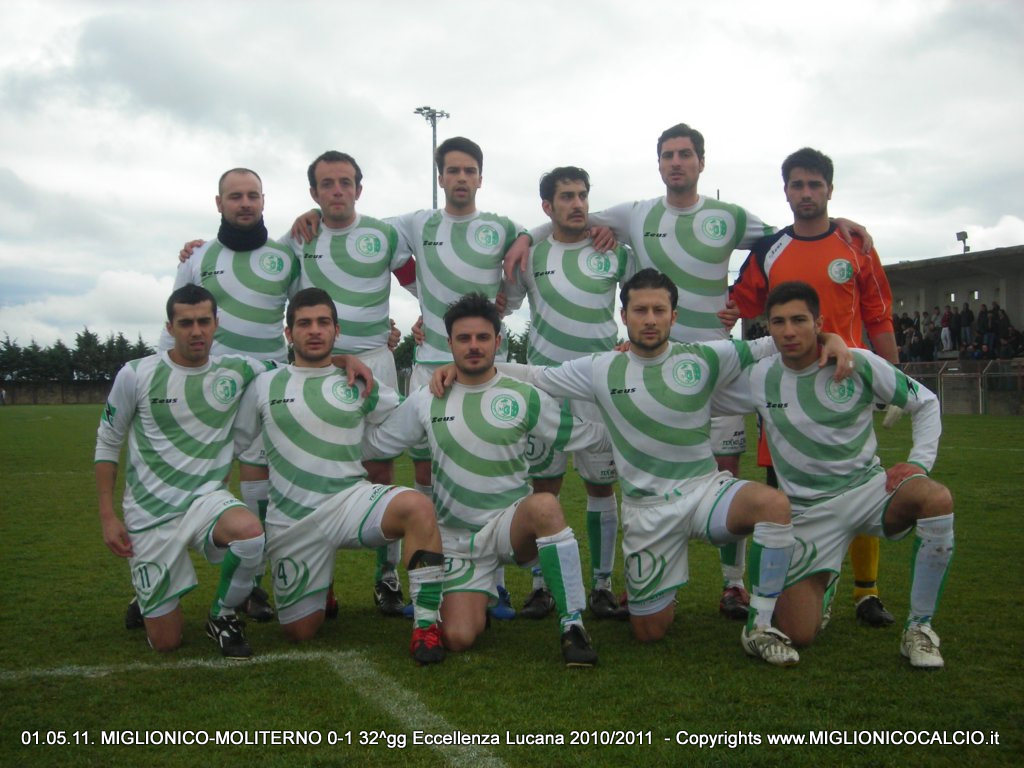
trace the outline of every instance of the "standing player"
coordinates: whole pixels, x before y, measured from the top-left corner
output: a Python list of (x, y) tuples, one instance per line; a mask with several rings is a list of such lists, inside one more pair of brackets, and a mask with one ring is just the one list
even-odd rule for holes
[[(287, 352), (281, 331), (287, 297), (298, 275), (299, 263), (289, 248), (269, 239), (263, 217), (264, 196), (260, 177), (251, 169), (235, 168), (222, 173), (215, 202), (222, 218), (216, 239), (202, 244), (178, 268), (174, 288), (190, 284), (203, 286), (215, 297), (219, 308), (219, 323), (211, 352), (216, 355), (241, 354), (282, 364), (287, 360)], [(267, 513), (267, 477), (258, 445), (253, 454), (238, 456), (241, 494), (251, 512), (262, 520)], [(266, 592), (257, 585), (243, 609), (256, 621), (268, 621), (274, 616)], [(168, 349), (171, 344), (171, 335), (163, 333), (158, 347)], [(129, 606), (125, 624), (130, 626), (137, 607)]]
[[(680, 296), (678, 317), (671, 330), (671, 340), (679, 342), (701, 342), (729, 338), (716, 315), (727, 303), (729, 257), (734, 250), (749, 247), (758, 239), (774, 229), (738, 205), (711, 199), (699, 194), (698, 183), (705, 166), (704, 138), (700, 132), (682, 123), (664, 130), (657, 142), (658, 167), (665, 189), (665, 196), (643, 201), (624, 203), (590, 216), (591, 225), (609, 227), (618, 240), (634, 248), (639, 268), (653, 268), (669, 276), (676, 285)], [(746, 621), (749, 597), (743, 585), (744, 540), (721, 549), (723, 589), (719, 607), (723, 616)], [(712, 446), (719, 469), (736, 474), (746, 445), (742, 416), (725, 416), (712, 419)], [(509, 273), (525, 256), (525, 247), (519, 243), (505, 263)], [(543, 229), (533, 232), (535, 240), (548, 233)]]
[(335, 304), (330, 295), (315, 287), (298, 291), (289, 303), (285, 334), (294, 351), (294, 364), (260, 376), (245, 395), (238, 429), (250, 441), (260, 440), (260, 424), (270, 469), (270, 508), (267, 518), (268, 546), (279, 618), (289, 638), (298, 641), (312, 638), (324, 620), (327, 590), (331, 582), (336, 550), (343, 548), (377, 547), (404, 537), (411, 554), (406, 561), (415, 616), (410, 652), (419, 664), (439, 663), (445, 657), (437, 622), (444, 560), (434, 511), (428, 499), (413, 490), (368, 482), (360, 454), (365, 425), (379, 422), (399, 404), (397, 391), (382, 383), (367, 396), (364, 385), (351, 386), (330, 361), (339, 333)]
[(528, 492), (526, 450), (533, 435), (558, 450), (575, 450), (608, 442), (600, 426), (573, 418), (554, 401), (528, 385), (497, 374), (493, 364), (500, 341), (500, 319), (497, 307), (482, 294), (472, 293), (453, 303), (443, 317), (456, 372), (454, 388), (441, 399), (435, 399), (426, 387), (417, 390), (366, 440), (371, 449), (387, 455), (427, 438), (433, 459), (435, 500), (447, 565), (440, 622), (446, 648), (455, 651), (469, 649), (486, 626), (486, 606), (497, 601), (494, 570), (511, 562), (526, 566), (538, 560), (559, 612), (562, 656), (568, 667), (593, 667), (598, 661), (580, 617), (585, 603), (578, 546), (555, 495)]
[[(209, 356), (218, 325), (216, 300), (210, 292), (196, 285), (185, 285), (172, 293), (167, 303), (167, 330), (173, 341), (172, 349), (128, 363), (118, 372), (99, 426), (95, 454), (95, 470), (104, 542), (115, 555), (129, 559), (137, 601), (151, 647), (159, 651), (172, 651), (181, 644), (184, 617), (178, 599), (198, 584), (187, 549), (192, 547), (212, 563), (221, 563), (220, 578), (205, 629), (227, 658), (248, 658), (252, 652), (235, 611), (249, 596), (263, 563), (264, 535), (260, 520), (226, 490), (224, 483), (232, 462), (232, 428), (243, 389), (264, 367), (257, 359)], [(128, 437), (128, 471), (123, 502), (124, 522), (115, 514), (113, 498), (120, 448)]]
[[(615, 313), (616, 288), (636, 270), (630, 250), (620, 246), (605, 252), (596, 251), (587, 233), (590, 181), (586, 170), (572, 166), (555, 168), (540, 179), (541, 207), (552, 222), (552, 234), (532, 247), (526, 265), (518, 274), (518, 282), (510, 288), (509, 309), (518, 309), (524, 294), (529, 297), (531, 309), (527, 359), (531, 365), (554, 365), (615, 347), (618, 334)], [(614, 487), (616, 472), (611, 452), (576, 451), (573, 463), (584, 484), (587, 495), (586, 520), (593, 583), (587, 603), (595, 618), (628, 619), (628, 611), (620, 605), (611, 589), (618, 518)], [(534, 492), (548, 492), (558, 496), (567, 466), (567, 454), (558, 452), (533, 474)], [(533, 618), (545, 616), (554, 603), (539, 574), (534, 573), (534, 589), (519, 614)], [(573, 414), (586, 421), (600, 422), (600, 415), (593, 404), (571, 399), (568, 404)]]
[[(894, 364), (900, 362), (892, 322), (892, 297), (888, 281), (874, 248), (865, 252), (858, 237), (847, 243), (828, 216), (828, 205), (833, 189), (833, 164), (830, 158), (815, 149), (804, 148), (788, 156), (782, 165), (785, 195), (795, 218), (792, 225), (755, 243), (731, 290), (731, 297), (741, 317), (754, 318), (764, 311), (767, 294), (772, 287), (788, 281), (799, 280), (809, 283), (816, 291), (824, 307), (822, 318), (824, 331), (840, 335), (849, 347), (864, 348), (864, 331), (877, 354)], [(861, 622), (874, 627), (888, 626), (895, 620), (879, 598), (877, 586), (879, 542), (875, 537), (858, 536), (851, 547), (851, 560), (854, 568), (856, 615)], [(759, 459), (762, 464), (771, 467), (771, 461), (762, 442)]]
[[(289, 235), (281, 240), (301, 258), (300, 288), (316, 287), (325, 290), (334, 302), (341, 330), (335, 342), (335, 354), (357, 354), (372, 371), (376, 380), (394, 389), (399, 387), (394, 357), (388, 345), (391, 273), (395, 272), (400, 282), (411, 283), (416, 275), (409, 248), (392, 225), (356, 212), (356, 202), (361, 196), (363, 173), (352, 155), (332, 150), (317, 157), (308, 168), (309, 193), (321, 210), (322, 224), (316, 236), (305, 240)], [(401, 557), (400, 540), (378, 549), (373, 600), (384, 615), (402, 615), (406, 607), (395, 568)], [(393, 457), (365, 463), (370, 483), (390, 485), (394, 479)], [(331, 592), (328, 597), (329, 615), (336, 615), (337, 605)]]
[[(412, 249), (416, 260), (416, 287), (423, 319), (424, 343), (416, 348), (416, 358), (409, 386), (411, 391), (427, 383), (436, 367), (453, 360), (447, 341), (443, 317), (448, 306), (466, 293), (478, 291), (493, 301), (501, 290), (503, 258), (522, 229), (507, 218), (477, 210), (475, 200), (482, 183), (483, 150), (474, 142), (464, 137), (452, 137), (438, 146), (435, 156), (439, 184), (445, 194), (445, 207), (441, 210), (423, 210), (388, 219)], [(421, 445), (409, 451), (414, 461), (416, 489), (431, 496), (431, 467), (429, 453)], [(311, 239), (317, 227), (317, 213), (313, 211), (298, 218), (292, 231), (296, 237)]]
[[(781, 355), (760, 361), (751, 371), (750, 384), (754, 402), (763, 420), (780, 486), (792, 502), (794, 531), (800, 554), (791, 565), (786, 588), (776, 606), (776, 624), (800, 646), (810, 645), (821, 623), (823, 597), (829, 585), (838, 575), (844, 554), (855, 534), (899, 539), (915, 528), (916, 538), (911, 559), (912, 578), (909, 615), (902, 634), (901, 652), (914, 668), (942, 668), (939, 640), (931, 625), (953, 552), (953, 502), (948, 489), (927, 477), (935, 461), (941, 426), (938, 401), (931, 392), (867, 350), (854, 350), (853, 375), (838, 385), (830, 377), (835, 367), (817, 368), (817, 334), (824, 325), (815, 290), (804, 282), (785, 282), (773, 288), (766, 301), (769, 329)], [(911, 413), (914, 443), (907, 461), (884, 470), (876, 454), (877, 444), (873, 429), (874, 404), (878, 401), (895, 404)]]

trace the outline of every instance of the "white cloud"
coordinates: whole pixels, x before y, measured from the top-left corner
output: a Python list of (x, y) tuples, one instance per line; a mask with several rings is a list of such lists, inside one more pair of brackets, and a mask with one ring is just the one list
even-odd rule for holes
[[(98, 318), (128, 323), (117, 330), (150, 338), (164, 296), (150, 296), (154, 285), (169, 287), (179, 246), (187, 238), (213, 236), (218, 220), (212, 204), (217, 177), (229, 166), (253, 166), (264, 178), (268, 229), (278, 235), (309, 202), (304, 168), (328, 147), (356, 155), (367, 177), (359, 209), (382, 217), (424, 207), (430, 201), (429, 128), (412, 110), (425, 103), (449, 111), (438, 136), (469, 135), (485, 148), (482, 206), (530, 225), (542, 220), (535, 186), (542, 170), (568, 162), (591, 171), (595, 209), (660, 193), (653, 144), (663, 128), (683, 120), (705, 132), (708, 156), (701, 191), (739, 203), (776, 225), (789, 221), (778, 171), (783, 156), (803, 145), (817, 146), (834, 158), (838, 174), (832, 211), (868, 225), (886, 262), (957, 253), (953, 232), (967, 229), (973, 249), (1021, 243), (1024, 160), (1014, 128), (1023, 122), (1017, 92), (1024, 69), (1024, 5), (996, 0), (974, 3), (871, 0), (828, 7), (809, 0), (704, 4), (607, 0), (555, 4), (534, 0), (505, 5), (458, 0), (427, 6), (414, 0), (274, 3), (180, 1), (158, 4), (103, 0), (0, 3), (6, 45), (0, 52), (0, 267), (8, 276), (0, 290), (0, 330), (16, 327), (45, 344)], [(97, 278), (123, 270), (132, 305), (155, 300), (157, 309), (111, 317)], [(52, 320), (62, 307), (79, 314), (69, 326)], [(396, 296), (396, 314), (406, 315), (405, 300)]]

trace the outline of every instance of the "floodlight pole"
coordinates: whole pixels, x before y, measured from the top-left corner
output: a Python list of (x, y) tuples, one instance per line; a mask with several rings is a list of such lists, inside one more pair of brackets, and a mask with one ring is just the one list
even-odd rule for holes
[(432, 134), (431, 169), (430, 175), (432, 190), (432, 208), (437, 209), (437, 185), (434, 179), (435, 163), (434, 158), (436, 153), (437, 141), (437, 120), (443, 118), (449, 118), (450, 114), (442, 110), (437, 110), (429, 106), (422, 106), (414, 110), (414, 114), (420, 114), (431, 124)]

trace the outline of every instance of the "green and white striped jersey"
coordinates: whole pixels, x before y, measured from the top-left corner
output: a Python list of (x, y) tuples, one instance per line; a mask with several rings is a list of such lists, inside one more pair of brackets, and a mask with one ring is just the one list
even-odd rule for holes
[(442, 210), (422, 210), (387, 220), (411, 246), (416, 259), (416, 287), (424, 323), (425, 342), (416, 349), (416, 361), (420, 363), (446, 363), (452, 361), (443, 320), (444, 315), (449, 305), (467, 293), (480, 291), (493, 301), (502, 285), (502, 266), (504, 254), (518, 235), (524, 231), (510, 220), (492, 213), (479, 212), (463, 217), (452, 216)]
[(513, 503), (531, 493), (526, 474), (532, 451), (538, 444), (553, 445), (557, 450), (573, 451), (594, 447), (607, 450), (607, 435), (599, 425), (585, 423), (560, 408), (554, 400), (528, 384), (499, 374), (483, 384), (468, 387), (456, 382), (443, 398), (435, 398), (426, 387), (416, 391), (377, 428), (367, 432), (369, 455), (387, 456), (396, 454), (428, 437), (432, 458), (434, 502), (440, 524), (475, 531)]
[(379, 422), (398, 406), (399, 396), (393, 389), (378, 383), (368, 396), (361, 380), (354, 386), (348, 385), (345, 372), (333, 366), (310, 368), (289, 365), (258, 377), (244, 397), (238, 419), (239, 441), (244, 445), (258, 438), (261, 429), (270, 472), (268, 521), (280, 524), (304, 518), (334, 495), (366, 478), (362, 462), (362, 443), (366, 425)]
[(301, 243), (288, 235), (280, 241), (291, 248), (302, 260), (298, 289), (316, 287), (325, 290), (335, 302), (341, 332), (335, 343), (334, 354), (353, 354), (379, 348), (387, 343), (390, 330), (389, 315), (391, 284), (391, 272), (407, 263), (412, 254), (393, 226), (383, 221), (358, 214), (352, 225), (344, 229), (333, 229), (322, 225), (316, 237), (308, 243)]
[(233, 459), (233, 425), (245, 386), (272, 363), (236, 356), (212, 357), (204, 367), (194, 368), (173, 364), (166, 352), (127, 362), (116, 377), (99, 424), (94, 461), (118, 463), (122, 443), (128, 438), (126, 481), (123, 503), (125, 527), (132, 532), (148, 529), (184, 514), (197, 497), (223, 488)]
[(619, 333), (615, 318), (618, 285), (636, 271), (632, 252), (623, 246), (602, 253), (595, 250), (590, 239), (575, 243), (562, 243), (549, 237), (531, 247), (529, 260), (525, 268), (517, 273), (516, 281), (510, 288), (508, 303), (509, 309), (518, 309), (524, 296), (530, 297), (530, 324), (528, 344), (528, 361), (535, 365), (553, 365), (593, 353), (610, 350), (615, 346)]
[[(240, 354), (283, 363), (287, 358), (287, 349), (283, 333), (285, 307), (293, 282), (299, 276), (299, 261), (289, 248), (269, 239), (263, 247), (247, 252), (234, 252), (215, 239), (197, 248), (189, 259), (178, 267), (174, 289), (190, 284), (200, 285), (213, 293), (218, 305), (218, 326), (211, 351), (215, 355)], [(158, 343), (161, 350), (173, 348), (173, 341), (165, 328)]]
[(864, 483), (874, 474), (884, 471), (877, 454), (877, 443), (873, 423), (876, 402), (896, 405), (908, 411), (912, 418), (913, 446), (908, 461), (930, 471), (936, 458), (941, 426), (939, 402), (933, 393), (870, 351), (851, 349), (856, 361), (855, 371), (850, 377), (838, 383), (832, 380), (835, 370), (833, 364), (819, 369), (816, 363), (799, 372), (786, 367), (777, 355), (761, 361), (748, 372), (753, 403), (764, 422), (769, 448), (781, 488), (793, 503), (805, 506), (827, 500)]
[(739, 341), (719, 341), (695, 344), (674, 343), (657, 358), (642, 358), (633, 353), (607, 352), (573, 360), (556, 367), (527, 367), (525, 378), (553, 397), (567, 397), (596, 402), (611, 439), (615, 463), (624, 495), (631, 497), (663, 496), (671, 499), (686, 482), (718, 471), (710, 442), (710, 422), (713, 394), (740, 377), (742, 370), (776, 349), (768, 337), (750, 343)]
[(750, 248), (756, 240), (775, 230), (739, 206), (701, 196), (691, 208), (682, 209), (669, 206), (664, 197), (621, 204), (589, 216), (590, 224), (611, 227), (619, 241), (631, 246), (636, 254), (638, 268), (654, 268), (669, 276), (679, 289), (678, 317), (672, 331), (672, 340), (682, 342), (703, 341), (728, 338), (729, 334), (716, 314), (725, 307), (728, 291), (728, 263), (733, 250)]

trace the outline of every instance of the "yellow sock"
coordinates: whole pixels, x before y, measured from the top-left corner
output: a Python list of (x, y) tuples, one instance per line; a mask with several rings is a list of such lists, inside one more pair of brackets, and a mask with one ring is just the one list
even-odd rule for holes
[(857, 536), (851, 544), (849, 550), (854, 577), (854, 588), (853, 597), (855, 603), (865, 596), (872, 595), (878, 595), (877, 582), (879, 559), (879, 541), (877, 537)]

